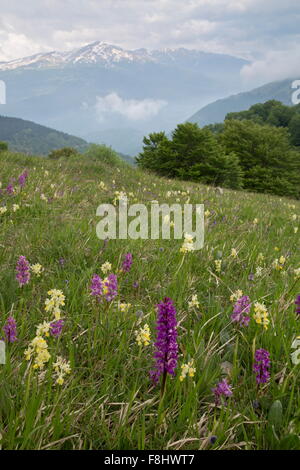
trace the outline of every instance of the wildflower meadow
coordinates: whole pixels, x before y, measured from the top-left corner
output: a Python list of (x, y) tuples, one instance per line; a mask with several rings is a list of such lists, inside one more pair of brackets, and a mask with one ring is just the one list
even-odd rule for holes
[[(101, 162), (79, 155), (69, 159), (52, 160), (4, 152), (0, 157), (0, 339), (5, 348), (5, 357), (0, 356), (0, 449), (72, 449), (245, 450), (300, 449), (300, 237), (300, 202), (275, 196), (227, 190), (217, 190), (209, 186), (157, 177), (121, 162)], [(182, 240), (99, 240), (96, 234), (96, 209), (100, 203), (117, 204), (121, 194), (125, 194), (130, 203), (202, 203), (205, 209), (205, 240), (203, 249), (194, 250), (192, 236), (184, 233)]]

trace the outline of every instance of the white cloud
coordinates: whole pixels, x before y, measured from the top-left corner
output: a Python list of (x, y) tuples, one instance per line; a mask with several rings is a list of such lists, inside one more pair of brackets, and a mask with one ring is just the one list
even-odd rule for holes
[(300, 78), (300, 49), (294, 46), (291, 49), (282, 51), (272, 51), (267, 53), (265, 57), (250, 64), (243, 67), (241, 71), (241, 75), (244, 81), (248, 86), (262, 84), (278, 80), (282, 80), (288, 78)]
[(0, 33), (0, 61), (8, 61), (17, 58), (23, 57), (27, 55), (32, 55), (41, 52), (45, 52), (50, 49), (35, 42), (25, 35), (21, 33), (19, 34), (15, 32), (9, 32), (6, 34)]
[(99, 120), (104, 120), (107, 114), (117, 114), (130, 120), (134, 121), (145, 120), (158, 114), (161, 109), (168, 103), (163, 100), (145, 99), (141, 100), (129, 99), (122, 99), (117, 93), (113, 92), (103, 97), (97, 97), (96, 108)]
[(178, 28), (173, 30), (171, 34), (173, 37), (178, 38), (184, 39), (185, 38), (189, 39), (192, 35), (190, 34), (205, 35), (214, 31), (217, 27), (217, 23), (206, 20), (191, 19), (181, 24)]

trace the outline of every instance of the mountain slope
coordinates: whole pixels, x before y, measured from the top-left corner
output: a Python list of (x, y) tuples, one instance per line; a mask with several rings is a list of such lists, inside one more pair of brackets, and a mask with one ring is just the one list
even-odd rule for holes
[(292, 90), (291, 85), (294, 79), (287, 79), (282, 81), (272, 82), (248, 92), (245, 92), (230, 96), (227, 98), (218, 100), (202, 108), (188, 119), (188, 121), (198, 123), (200, 127), (209, 124), (218, 123), (223, 121), (228, 113), (242, 111), (257, 103), (262, 103), (274, 99), (280, 101), (284, 104), (288, 105), (292, 105), (291, 99), (293, 90)]
[(0, 116), (0, 140), (7, 142), (12, 150), (18, 151), (30, 154), (36, 154), (47, 155), (52, 150), (67, 146), (69, 147), (73, 147), (79, 151), (83, 151), (88, 145), (83, 139), (57, 131), (53, 129), (42, 126), (33, 122), (15, 118)]

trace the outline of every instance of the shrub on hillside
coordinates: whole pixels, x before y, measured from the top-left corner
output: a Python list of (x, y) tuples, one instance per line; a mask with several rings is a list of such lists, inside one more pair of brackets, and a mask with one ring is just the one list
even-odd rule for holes
[(103, 162), (113, 166), (117, 166), (123, 164), (123, 162), (117, 153), (110, 147), (105, 146), (107, 145), (97, 144), (91, 144), (88, 148), (85, 153), (85, 156), (93, 160), (95, 160)]
[(8, 150), (8, 144), (6, 142), (0, 141), (0, 152), (3, 152)]
[(72, 147), (63, 147), (63, 148), (51, 151), (48, 156), (48, 158), (52, 159), (67, 158), (68, 158), (80, 155), (78, 151)]

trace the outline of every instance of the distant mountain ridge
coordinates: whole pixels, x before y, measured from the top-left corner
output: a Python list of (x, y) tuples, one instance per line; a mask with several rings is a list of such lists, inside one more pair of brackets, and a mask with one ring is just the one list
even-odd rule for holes
[[(243, 59), (231, 56), (181, 48), (149, 51), (145, 49), (128, 50), (104, 42), (98, 41), (86, 46), (65, 52), (53, 51), (7, 62), (0, 63), (0, 79), (6, 83), (7, 96), (6, 105), (0, 105), (0, 113), (7, 116), (18, 117), (88, 139), (90, 135), (99, 136), (99, 141), (112, 146), (122, 153), (135, 154), (142, 145), (140, 137), (154, 131), (164, 130), (168, 131), (204, 104), (241, 89), (240, 70), (249, 62)], [(122, 137), (127, 131), (130, 145), (123, 145)], [(112, 107), (111, 96), (116, 97)], [(111, 130), (115, 129), (115, 137)]]
[(127, 51), (117, 46), (114, 46), (104, 42), (98, 41), (89, 45), (67, 52), (63, 52), (53, 51), (44, 53), (40, 53), (23, 58), (7, 62), (0, 62), (0, 70), (12, 70), (23, 67), (35, 67), (39, 68), (46, 67), (59, 67), (64, 65), (84, 63), (86, 64), (105, 63), (112, 66), (114, 63), (118, 63), (122, 61), (138, 61), (136, 62), (150, 61), (151, 57), (146, 50)]
[(223, 121), (228, 113), (243, 111), (258, 103), (263, 103), (270, 100), (276, 100), (281, 102), (286, 105), (292, 105), (292, 94), (294, 91), (291, 86), (294, 79), (287, 79), (269, 83), (249, 91), (230, 96), (224, 99), (221, 99), (207, 105), (190, 117), (187, 121), (198, 123), (200, 127), (210, 124), (219, 123)]
[(181, 48), (167, 48), (159, 50), (148, 50), (144, 48), (133, 50), (127, 50), (117, 46), (101, 41), (96, 41), (85, 46), (69, 51), (52, 51), (38, 54), (6, 62), (0, 62), (0, 70), (4, 71), (27, 67), (35, 68), (58, 67), (69, 65), (84, 64), (104, 64), (111, 67), (122, 62), (153, 63), (161, 63), (168, 64), (180, 60), (189, 63), (193, 61), (195, 66), (198, 61), (204, 58), (217, 57), (227, 60), (232, 59), (246, 63), (248, 62), (230, 55), (210, 53), (196, 50)]

